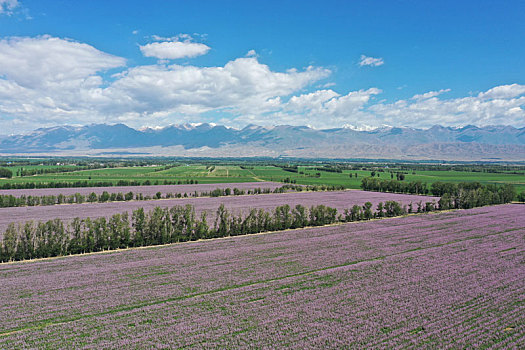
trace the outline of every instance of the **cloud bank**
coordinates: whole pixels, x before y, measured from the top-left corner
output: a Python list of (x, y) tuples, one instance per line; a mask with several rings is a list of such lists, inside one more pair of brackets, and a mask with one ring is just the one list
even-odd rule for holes
[[(448, 126), (505, 124), (520, 127), (525, 126), (525, 85), (513, 84), (497, 86), (472, 96), (446, 99), (449, 89), (426, 92), (395, 102), (377, 101), (383, 91), (376, 87), (341, 93), (329, 88), (322, 80), (331, 76), (331, 70), (321, 67), (292, 68), (280, 73), (260, 62), (254, 50), (245, 56), (233, 59), (221, 66), (200, 66), (173, 64), (166, 60), (195, 57), (211, 50), (207, 45), (192, 42), (188, 37), (154, 38), (156, 42), (139, 47), (143, 55), (161, 60), (151, 65), (128, 66), (126, 59), (103, 52), (90, 45), (72, 40), (47, 36), (34, 37), (13, 37), (0, 40), (0, 126), (4, 133), (17, 133), (41, 127), (66, 124), (109, 123), (124, 122), (132, 127), (157, 126), (187, 122), (214, 122), (239, 127), (252, 123), (267, 125), (285, 124), (308, 125), (319, 128), (339, 127), (346, 125), (362, 128), (386, 125), (399, 126), (426, 127), (436, 124)], [(318, 90), (313, 86), (326, 86)]]

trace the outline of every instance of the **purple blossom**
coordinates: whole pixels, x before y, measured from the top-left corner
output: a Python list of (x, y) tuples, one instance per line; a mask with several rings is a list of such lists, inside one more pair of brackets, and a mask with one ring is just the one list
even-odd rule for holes
[(525, 344), (525, 310), (522, 302), (525, 291), (525, 219), (522, 205), (501, 205), (473, 209), (323, 227), (178, 244), (148, 248), (0, 265), (0, 348), (176, 348), (180, 347), (221, 348), (466, 348), (472, 347), (523, 348)]

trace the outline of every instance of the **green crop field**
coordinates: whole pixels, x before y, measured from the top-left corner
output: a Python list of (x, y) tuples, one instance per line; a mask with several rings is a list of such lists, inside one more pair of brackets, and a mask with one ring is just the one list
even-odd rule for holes
[(104, 182), (110, 182), (114, 184), (121, 180), (130, 181), (157, 183), (161, 184), (165, 181), (179, 181), (196, 180), (200, 183), (229, 183), (259, 181), (264, 181), (261, 179), (257, 180), (252, 173), (237, 166), (215, 166), (213, 170), (204, 165), (194, 165), (184, 166), (184, 165), (167, 169), (163, 166), (130, 167), (110, 168), (99, 169), (47, 174), (41, 174), (30, 176), (17, 176), (14, 170), (12, 179), (0, 179), (0, 185), (6, 183), (26, 183), (30, 182), (37, 183), (69, 182), (86, 181), (89, 183)]
[[(317, 170), (318, 166), (299, 166), (296, 172), (287, 171), (280, 167), (269, 165), (265, 166), (259, 165), (253, 166), (190, 164), (175, 166), (142, 166), (107, 168), (25, 176), (17, 176), (17, 171), (21, 167), (11, 167), (13, 174), (13, 179), (0, 179), (0, 185), (8, 182), (13, 183), (25, 183), (29, 182), (42, 183), (87, 181), (88, 183), (109, 182), (115, 184), (119, 181), (137, 181), (141, 183), (161, 184), (166, 181), (173, 182), (194, 180), (200, 183), (231, 183), (261, 181), (291, 182), (307, 185), (340, 185), (352, 189), (359, 189), (362, 178), (372, 175), (370, 170), (344, 170), (340, 173)], [(525, 192), (525, 175), (509, 173), (493, 173), (449, 170), (445, 171), (431, 170), (422, 170), (412, 171), (404, 171), (406, 181), (421, 181), (428, 184), (438, 181), (449, 182), (471, 182), (475, 181), (485, 184), (500, 184), (509, 183), (514, 185), (518, 192)], [(390, 169), (386, 168), (381, 171), (375, 171), (375, 176), (384, 179), (392, 179)], [(25, 170), (38, 169), (53, 169), (60, 168), (60, 166), (23, 166)], [(64, 165), (63, 169), (68, 171), (75, 168), (70, 165)], [(398, 170), (392, 170), (396, 179), (395, 174)]]
[(22, 166), (10, 166), (6, 168), (10, 169), (13, 173), (15, 176), (19, 171), (23, 170), (28, 171), (42, 170), (61, 169), (73, 169), (76, 167), (73, 165), (66, 165), (68, 166), (60, 165), (26, 165)]
[[(361, 179), (371, 175), (371, 171), (365, 170), (361, 170), (353, 171), (345, 170), (341, 173), (336, 173), (318, 170), (313, 167), (298, 167), (299, 173), (294, 173), (282, 170), (281, 168), (269, 166), (264, 167), (254, 167), (252, 173), (261, 179), (268, 181), (280, 181), (285, 178), (289, 178), (299, 184), (318, 185), (342, 185), (348, 188), (355, 189), (360, 188)], [(525, 190), (525, 175), (512, 174), (508, 173), (486, 173), (462, 171), (452, 171), (416, 171), (415, 174), (408, 172), (405, 176), (405, 181), (421, 181), (428, 184), (438, 181), (459, 183), (460, 182), (479, 182), (485, 184), (500, 184), (509, 183), (514, 185), (519, 193)], [(387, 171), (381, 172), (376, 172), (376, 177), (383, 179), (391, 179), (391, 173)], [(317, 172), (322, 176), (316, 177)]]

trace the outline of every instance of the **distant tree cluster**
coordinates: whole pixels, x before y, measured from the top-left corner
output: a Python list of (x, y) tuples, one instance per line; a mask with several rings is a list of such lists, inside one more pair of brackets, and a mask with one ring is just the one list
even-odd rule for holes
[(343, 171), (342, 169), (336, 166), (325, 166), (321, 167), (318, 167), (314, 168), (315, 170), (328, 172), (335, 173), (342, 173)]
[[(105, 191), (100, 194), (93, 192), (87, 196), (79, 193), (69, 195), (57, 194), (59, 195), (29, 196), (24, 195), (17, 197), (10, 195), (0, 195), (0, 208), (5, 207), (35, 206), (42, 205), (73, 204), (81, 204), (86, 202), (93, 203), (113, 202), (137, 200), (151, 200), (175, 198), (202, 197), (214, 197), (235, 195), (272, 193), (268, 188), (263, 189), (257, 188), (246, 191), (235, 188), (233, 190), (229, 188), (223, 189), (218, 188), (212, 191), (208, 191), (185, 193), (167, 193), (163, 196), (162, 192), (158, 192), (153, 196), (130, 192), (124, 193), (110, 193)], [(282, 187), (274, 190), (275, 193), (284, 192), (287, 188)]]
[[(63, 164), (59, 162), (61, 166), (49, 168), (41, 168), (25, 169), (22, 167), (16, 171), (16, 176), (24, 177), (25, 176), (41, 175), (46, 174), (65, 173), (70, 172), (90, 170), (110, 168), (114, 168), (125, 165), (118, 163), (113, 162), (107, 163), (92, 163), (83, 165), (79, 164), (69, 164), (65, 163)], [(154, 172), (164, 171), (177, 166), (180, 166), (180, 164), (170, 164), (172, 165), (167, 165), (154, 170)], [(49, 161), (45, 164), (51, 166), (56, 165), (52, 162)], [(136, 164), (128, 162), (127, 166), (135, 166)], [(26, 165), (34, 165), (36, 164), (30, 163)]]
[(83, 195), (79, 193), (69, 195), (57, 194), (59, 195), (29, 196), (24, 195), (17, 197), (10, 195), (0, 195), (0, 208), (30, 206), (42, 206), (64, 204), (81, 204), (86, 202), (91, 203), (115, 202), (136, 200), (138, 201), (177, 198), (217, 197), (226, 196), (252, 195), (276, 193), (282, 193), (290, 191), (332, 191), (344, 188), (337, 186), (306, 186), (286, 184), (273, 190), (269, 188), (255, 188), (246, 190), (235, 188), (232, 189), (228, 188), (221, 189), (221, 187), (211, 191), (197, 191), (186, 193), (169, 193), (163, 194), (159, 191), (153, 196), (130, 192), (124, 193), (110, 193), (105, 191), (100, 194), (92, 193), (88, 195)]
[(510, 165), (488, 164), (471, 164), (467, 165), (463, 164), (450, 164), (412, 163), (386, 162), (378, 165), (375, 161), (374, 164), (366, 163), (343, 163), (329, 166), (335, 166), (342, 169), (349, 170), (358, 170), (369, 171), (373, 170), (378, 171), (384, 171), (389, 168), (392, 171), (406, 171), (414, 174), (418, 171), (441, 171), (445, 172), (450, 171), (484, 173), (503, 173), (521, 175), (525, 175), (525, 166), (521, 165)]
[(16, 175), (21, 177), (28, 176), (59, 173), (64, 173), (76, 171), (80, 171), (98, 169), (108, 167), (103, 165), (95, 164), (97, 165), (83, 166), (67, 166), (52, 168), (44, 168), (24, 169), (23, 167), (17, 170)]
[(437, 196), (441, 196), (439, 203), (440, 209), (466, 209), (488, 205), (509, 203), (517, 197), (515, 188), (511, 184), (497, 185), (490, 184), (484, 185), (477, 182), (455, 184), (451, 183), (436, 182), (431, 185), (431, 192)]
[(11, 159), (7, 158), (0, 159), (0, 166), (20, 167), (27, 166), (62, 166), (89, 167), (90, 169), (109, 168), (126, 167), (157, 166), (166, 165), (170, 167), (182, 165), (174, 159), (158, 158), (105, 158), (87, 158), (83, 157), (77, 158), (50, 157), (45, 159), (40, 158), (32, 159), (21, 159), (15, 158)]
[(168, 170), (172, 168), (181, 166), (181, 164), (169, 164), (171, 165), (162, 166), (164, 167), (159, 167), (153, 170), (153, 172), (159, 172)]
[(129, 180), (120, 180), (116, 182), (104, 181), (85, 181), (87, 180), (68, 182), (64, 181), (52, 182), (35, 182), (13, 183), (8, 182), (0, 185), (0, 189), (24, 189), (47, 188), (64, 188), (87, 187), (111, 187), (115, 186), (119, 187), (128, 186), (138, 186), (161, 185), (170, 185), (193, 184), (198, 184), (198, 180), (190, 179), (184, 180), (175, 180), (171, 181), (167, 180), (159, 181), (158, 180), (154, 181), (147, 180), (143, 181)]
[[(405, 178), (405, 174), (401, 172), (396, 172), (395, 174), (396, 180), (401, 181), (403, 181)], [(391, 172), (390, 175), (391, 175), (391, 179), (395, 178), (394, 177), (394, 172)]]
[(298, 173), (298, 167), (296, 166), (281, 166), (281, 169), (285, 171), (294, 173)]
[(11, 170), (7, 168), (0, 167), (0, 178), (11, 178), (12, 176), (13, 175)]
[(426, 184), (419, 181), (413, 182), (402, 182), (394, 180), (385, 180), (369, 177), (362, 179), (361, 188), (368, 191), (419, 194), (431, 194), (441, 198), (438, 204), (440, 209), (466, 209), (488, 205), (509, 203), (517, 197), (515, 188), (510, 184), (498, 185), (490, 184), (484, 185), (478, 182), (451, 183), (439, 182), (434, 182), (428, 190)]
[(420, 181), (408, 182), (403, 182), (391, 179), (390, 180), (377, 178), (373, 177), (366, 177), (361, 180), (361, 188), (366, 191), (388, 192), (397, 193), (420, 194), (428, 194), (429, 192), (426, 184)]

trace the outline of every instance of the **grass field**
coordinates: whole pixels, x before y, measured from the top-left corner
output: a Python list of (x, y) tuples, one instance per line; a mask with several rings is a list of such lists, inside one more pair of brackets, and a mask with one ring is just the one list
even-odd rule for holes
[[(200, 183), (229, 183), (261, 181), (281, 181), (287, 178), (299, 184), (312, 185), (341, 185), (347, 188), (356, 189), (360, 187), (361, 179), (370, 175), (371, 171), (365, 170), (350, 171), (345, 170), (341, 173), (336, 173), (318, 170), (311, 166), (298, 168), (298, 173), (290, 172), (274, 166), (256, 166), (243, 168), (232, 165), (216, 166), (196, 165), (183, 165), (166, 169), (162, 166), (155, 166), (110, 168), (20, 177), (15, 176), (11, 179), (0, 179), (0, 185), (6, 182), (18, 183), (29, 182), (63, 182), (86, 181), (93, 183), (102, 181), (116, 183), (121, 180), (135, 180), (141, 182), (149, 181), (153, 184), (161, 184), (165, 181), (179, 181), (196, 180)], [(525, 175), (506, 173), (490, 173), (459, 171), (418, 171), (414, 174), (410, 171), (405, 174), (405, 181), (420, 181), (430, 184), (436, 181), (451, 182), (467, 182), (476, 181), (486, 184), (498, 184), (509, 183), (514, 185), (519, 193), (525, 191)], [(375, 172), (383, 179), (390, 179), (391, 175), (386, 168), (385, 172)], [(14, 175), (17, 169), (13, 168)], [(23, 167), (27, 170), (31, 167)]]
[(66, 169), (74, 170), (77, 167), (73, 165), (25, 165), (23, 166), (12, 166), (8, 167), (13, 173), (15, 177), (17, 173), (22, 170), (22, 169), (27, 171), (42, 170)]

